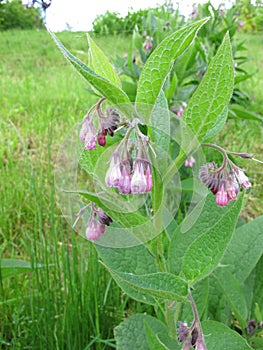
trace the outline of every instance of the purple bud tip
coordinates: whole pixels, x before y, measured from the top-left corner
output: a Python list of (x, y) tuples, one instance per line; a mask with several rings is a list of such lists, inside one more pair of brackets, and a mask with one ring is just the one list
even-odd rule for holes
[(106, 145), (106, 138), (103, 132), (102, 132), (98, 134), (98, 136), (97, 140), (99, 145), (103, 147)]

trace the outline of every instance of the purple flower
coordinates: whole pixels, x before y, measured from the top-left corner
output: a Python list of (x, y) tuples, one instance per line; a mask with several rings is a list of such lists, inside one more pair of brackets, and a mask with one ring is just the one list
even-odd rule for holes
[(131, 182), (131, 193), (135, 194), (136, 193), (145, 193), (147, 188), (147, 183), (146, 178), (144, 173), (143, 164), (139, 161), (137, 161), (135, 165), (134, 172)]
[(153, 46), (153, 38), (149, 36), (146, 36), (146, 38), (143, 44), (143, 48), (147, 51), (151, 50)]
[[(112, 137), (120, 121), (120, 117), (117, 110), (111, 108), (107, 108), (105, 114), (101, 111), (101, 105), (105, 98), (101, 98), (95, 105), (91, 107), (87, 114), (84, 118), (82, 123), (82, 127), (80, 131), (80, 141), (85, 143), (85, 148), (88, 150), (96, 149), (96, 140), (99, 145), (104, 147), (106, 144), (106, 135), (108, 134)], [(99, 128), (95, 131), (94, 123), (93, 122), (93, 117), (97, 114)]]
[(123, 166), (121, 173), (121, 177), (119, 185), (119, 192), (122, 194), (130, 194), (131, 192), (131, 175), (126, 166)]
[(101, 208), (97, 208), (93, 202), (92, 204), (91, 215), (87, 225), (86, 232), (86, 237), (88, 240), (95, 241), (99, 239), (100, 237), (104, 235), (105, 231), (105, 226), (109, 226), (111, 224), (112, 220)]
[(178, 117), (182, 117), (184, 111), (185, 110), (181, 107), (180, 106), (176, 114)]
[(122, 175), (121, 173), (120, 162), (120, 156), (116, 152), (111, 156), (110, 166), (106, 174), (105, 181), (107, 186), (110, 187), (118, 187), (120, 183)]
[(147, 168), (145, 172), (146, 184), (147, 185), (146, 188), (146, 192), (147, 192), (151, 191), (152, 187), (152, 171), (151, 166), (148, 162), (147, 167)]
[(245, 174), (243, 170), (237, 167), (235, 169), (234, 167), (235, 174), (238, 181), (240, 185), (241, 186), (245, 189), (248, 189), (252, 187), (251, 183), (248, 178)]
[(229, 202), (230, 201), (227, 190), (226, 189), (226, 182), (223, 178), (220, 182), (218, 192), (217, 190), (216, 197), (216, 202), (218, 206), (226, 206)]
[(85, 146), (86, 149), (89, 150), (96, 149), (96, 139), (94, 125), (92, 121), (88, 118), (87, 118), (83, 120), (82, 127), (80, 131), (80, 141), (84, 142)]
[(191, 12), (191, 17), (194, 19), (198, 17), (199, 11), (198, 13), (198, 8), (195, 6), (193, 6), (192, 13)]
[(184, 165), (187, 167), (193, 167), (193, 166), (195, 162), (195, 158), (192, 156), (191, 156), (185, 161)]
[(86, 238), (89, 240), (93, 241), (98, 240), (98, 238), (102, 236), (105, 232), (105, 225), (102, 224), (96, 221), (94, 216), (91, 216), (91, 217), (88, 223), (86, 231)]
[(209, 162), (201, 167), (199, 174), (201, 180), (207, 188), (209, 188), (213, 194), (216, 194), (218, 190), (219, 182), (219, 175), (217, 172), (217, 164), (213, 162)]

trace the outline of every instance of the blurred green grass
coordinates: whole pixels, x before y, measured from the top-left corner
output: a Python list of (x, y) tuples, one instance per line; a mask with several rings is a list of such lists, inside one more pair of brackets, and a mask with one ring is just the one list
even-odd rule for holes
[[(1, 256), (26, 259), (33, 263), (46, 263), (46, 269), (36, 270), (29, 274), (2, 281), (1, 286), (1, 311), (3, 316), (0, 322), (1, 330), (1, 338), (0, 343), (3, 349), (108, 349), (114, 346), (110, 340), (113, 336), (112, 330), (121, 320), (128, 308), (144, 311), (140, 305), (132, 302), (122, 294), (107, 272), (98, 262), (93, 246), (70, 229), (56, 203), (53, 168), (57, 152), (61, 143), (70, 130), (84, 115), (96, 99), (86, 91), (87, 84), (67, 63), (46, 31), (3, 31), (0, 36), (1, 58), (0, 72), (1, 76), (0, 118), (0, 211)], [(245, 120), (230, 120), (220, 136), (220, 142), (231, 150), (251, 152), (261, 159), (263, 154), (262, 137), (262, 125), (256, 122)], [(263, 115), (263, 86), (262, 35), (240, 34), (238, 40), (245, 39), (251, 61), (246, 66), (251, 72), (258, 69), (258, 73), (249, 81), (242, 83), (246, 90), (253, 96), (252, 110)], [(255, 182), (245, 212), (245, 218), (255, 217), (262, 213), (262, 165), (242, 162)], [(87, 42), (85, 33), (63, 32), (57, 35), (73, 53), (85, 62), (87, 58)], [(129, 48), (129, 39), (116, 37), (99, 38), (95, 38), (98, 45), (113, 59), (117, 54), (122, 56)]]
[[(56, 203), (53, 167), (59, 146), (74, 124), (81, 119), (94, 101), (86, 91), (87, 85), (67, 63), (46, 31), (10, 31), (1, 33), (0, 40), (1, 53), (0, 140), (0, 215), (1, 257), (18, 258), (36, 263), (45, 263), (47, 268), (1, 281), (1, 322), (0, 348), (5, 349), (107, 349), (112, 347), (113, 328), (120, 323), (128, 299), (122, 294), (105, 269), (98, 262), (97, 255), (93, 246), (75, 233), (65, 221)], [(85, 33), (61, 33), (62, 40), (68, 44), (74, 43), (74, 52), (85, 60), (87, 45)]]

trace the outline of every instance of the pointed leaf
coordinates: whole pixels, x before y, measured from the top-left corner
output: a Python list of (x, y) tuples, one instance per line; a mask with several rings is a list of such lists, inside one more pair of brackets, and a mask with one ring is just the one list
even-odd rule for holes
[[(178, 227), (173, 236), (169, 248), (168, 262), (169, 264), (169, 271), (172, 273), (179, 274), (182, 268), (182, 264), (184, 255), (187, 249), (192, 243), (196, 238), (208, 231), (222, 219), (226, 215), (229, 213), (234, 203), (230, 203), (228, 206), (220, 208), (216, 205), (215, 196), (210, 192), (205, 199), (205, 203), (200, 203), (202, 210), (200, 214), (200, 210), (197, 206), (185, 220), (194, 221), (194, 225), (192, 225), (190, 229), (185, 232), (184, 227), (184, 222)], [(195, 216), (199, 216), (197, 218), (195, 222)], [(195, 215), (195, 211), (197, 214)]]
[(89, 61), (90, 68), (94, 70), (94, 72), (104, 78), (105, 78), (115, 85), (120, 87), (121, 83), (120, 79), (118, 75), (111, 64), (110, 63), (108, 59), (101, 49), (98, 47), (89, 34), (87, 34), (87, 38), (89, 47), (88, 53)]
[(219, 268), (215, 270), (214, 277), (216, 278), (220, 285), (224, 294), (241, 327), (244, 328), (247, 326), (246, 322), (248, 315), (247, 304), (245, 294), (240, 282), (236, 279), (235, 275), (231, 273), (229, 268), (223, 267), (225, 268)]
[(227, 33), (215, 56), (210, 63), (207, 71), (201, 82), (191, 98), (183, 115), (186, 125), (195, 135), (199, 141), (203, 141), (207, 132), (212, 128), (216, 127), (215, 123), (220, 115), (227, 106), (232, 95), (234, 83), (234, 75), (232, 53), (229, 35)]
[(202, 328), (205, 338), (207, 349), (212, 350), (224, 350), (228, 349), (235, 350), (252, 350), (252, 348), (247, 344), (246, 340), (235, 331), (232, 330), (223, 324), (218, 322), (212, 321), (203, 321), (202, 324)]
[(128, 114), (127, 115), (131, 117), (132, 113), (132, 107), (129, 99), (125, 92), (120, 88), (105, 78), (99, 75), (92, 70), (85, 64), (80, 60), (68, 51), (56, 36), (55, 34), (50, 31), (50, 34), (65, 57), (82, 76), (97, 90), (101, 93), (101, 95), (105, 97), (114, 104), (119, 105), (123, 112)]
[(198, 30), (207, 22), (209, 18), (206, 18), (178, 30), (167, 37), (160, 43), (147, 60), (144, 66), (139, 79), (136, 100), (137, 103), (145, 103), (154, 106), (157, 99), (174, 62), (174, 60), (186, 50), (193, 40)]
[[(150, 350), (148, 343), (147, 338), (145, 331), (145, 322), (149, 326), (154, 333), (168, 333), (166, 326), (161, 322), (155, 318), (151, 316), (139, 314), (138, 315), (134, 315), (128, 318), (118, 326), (115, 328), (114, 333), (117, 345), (117, 350)], [(179, 349), (178, 347), (174, 349)]]
[(173, 275), (169, 273), (158, 273), (142, 275), (137, 275), (130, 273), (124, 273), (116, 272), (111, 270), (110, 272), (114, 278), (115, 276), (124, 282), (128, 285), (142, 293), (157, 298), (172, 300), (179, 300), (181, 301), (186, 299), (188, 292), (188, 284), (181, 278), (177, 276)]
[(32, 263), (28, 261), (25, 261), (17, 259), (0, 259), (0, 264), (1, 274), (1, 278), (12, 277), (18, 274), (23, 273), (31, 272), (36, 268), (42, 268), (46, 266), (47, 265), (42, 264), (38, 264), (32, 265)]
[[(220, 262), (232, 237), (239, 214), (241, 209), (243, 196), (241, 195), (238, 200), (234, 203), (229, 211), (213, 226), (210, 229), (194, 240), (187, 250), (184, 256), (182, 270), (187, 279), (193, 282), (203, 278), (211, 273)], [(219, 212), (222, 208), (218, 207)]]
[(162, 343), (161, 342), (159, 338), (158, 339), (158, 334), (155, 333), (150, 327), (147, 323), (146, 321), (144, 324), (144, 326), (146, 335), (148, 344), (150, 349), (151, 350), (169, 350), (169, 348)]
[(128, 295), (134, 299), (148, 304), (155, 304), (155, 300), (150, 296), (144, 294), (134, 288), (121, 279), (117, 276), (119, 272), (130, 272), (136, 274), (146, 274), (153, 273), (157, 272), (157, 269), (155, 259), (146, 248), (145, 246), (141, 245), (133, 247), (125, 248), (110, 248), (101, 246), (96, 244), (96, 248), (98, 252), (99, 256), (102, 260), (107, 269), (115, 271), (114, 279), (123, 291)]
[(243, 225), (237, 229), (229, 245), (222, 261), (222, 264), (227, 265), (235, 276), (240, 282), (244, 282), (248, 277), (256, 265), (263, 253), (263, 216), (261, 216), (252, 221), (248, 222), (247, 224)]

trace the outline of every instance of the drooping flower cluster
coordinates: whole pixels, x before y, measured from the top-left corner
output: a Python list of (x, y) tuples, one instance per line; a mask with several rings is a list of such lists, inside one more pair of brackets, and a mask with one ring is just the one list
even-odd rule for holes
[[(216, 202), (218, 206), (226, 206), (231, 200), (236, 200), (237, 196), (240, 186), (245, 189), (249, 189), (251, 187), (251, 183), (248, 178), (245, 174), (244, 171), (231, 161), (228, 157), (225, 151), (223, 149), (224, 160), (222, 165), (219, 169), (215, 162), (210, 162), (202, 166), (199, 173), (201, 180), (206, 187), (210, 189), (212, 193), (216, 195)], [(240, 153), (228, 152), (244, 158), (251, 158), (246, 154)], [(217, 145), (217, 149), (219, 148)], [(211, 145), (208, 146), (212, 147)]]
[[(110, 165), (105, 178), (105, 182), (108, 187), (113, 187), (118, 188), (120, 194), (130, 194), (145, 193), (151, 191), (152, 187), (152, 167), (148, 153), (149, 143), (149, 137), (141, 133), (138, 126), (138, 122), (136, 119), (128, 130), (124, 138), (112, 155), (110, 161)], [(129, 139), (131, 135), (132, 131), (134, 131), (135, 140), (131, 141)], [(135, 157), (133, 157), (133, 153), (135, 153)]]
[[(96, 149), (97, 142), (101, 146), (106, 146), (106, 138), (107, 134), (113, 137), (114, 132), (117, 128), (120, 121), (120, 117), (117, 111), (109, 107), (106, 110), (104, 114), (101, 109), (101, 105), (105, 98), (101, 98), (95, 105), (91, 107), (87, 114), (84, 118), (82, 122), (82, 127), (80, 131), (80, 141), (84, 142), (86, 150), (91, 150)], [(95, 114), (98, 120), (97, 122), (97, 126), (95, 129), (94, 119)]]
[(91, 214), (90, 218), (87, 224), (86, 233), (86, 238), (89, 240), (93, 241), (98, 240), (98, 238), (104, 235), (105, 231), (105, 226), (109, 226), (111, 224), (112, 220), (102, 209), (98, 208), (92, 202), (92, 207)]

